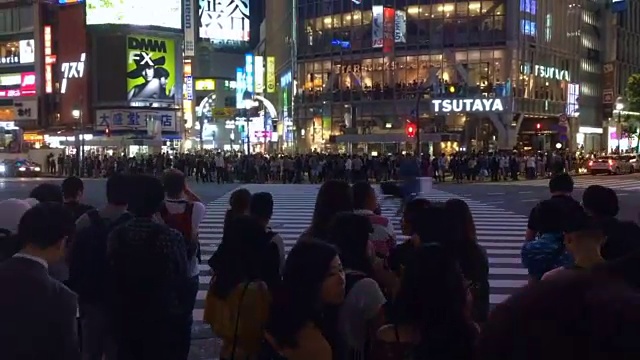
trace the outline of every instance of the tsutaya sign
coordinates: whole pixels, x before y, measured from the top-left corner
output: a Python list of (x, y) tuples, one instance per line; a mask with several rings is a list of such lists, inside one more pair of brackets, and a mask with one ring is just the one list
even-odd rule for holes
[(472, 98), (470, 99), (431, 99), (431, 105), (433, 113), (444, 113), (455, 112), (472, 113), (495, 112), (503, 112), (505, 108), (502, 98)]
[(546, 79), (553, 79), (563, 81), (570, 81), (570, 75), (568, 71), (549, 66), (533, 65), (533, 72), (531, 64), (526, 63), (522, 65), (520, 70), (523, 75), (528, 75), (533, 74), (534, 76)]

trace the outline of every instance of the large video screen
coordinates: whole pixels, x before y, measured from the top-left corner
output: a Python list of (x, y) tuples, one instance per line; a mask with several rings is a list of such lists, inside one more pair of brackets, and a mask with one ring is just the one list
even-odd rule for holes
[(249, 0), (199, 0), (199, 13), (200, 23), (199, 34), (201, 38), (208, 39), (213, 43), (219, 47), (240, 47), (246, 45), (250, 38), (250, 11)]
[(175, 40), (169, 39), (139, 35), (139, 36), (127, 36), (127, 99), (134, 106), (153, 106), (160, 103), (171, 104), (175, 103), (176, 74), (175, 57)]
[(152, 26), (176, 29), (182, 29), (182, 11), (181, 0), (86, 0), (86, 21), (87, 25), (103, 25), (107, 24), (122, 25), (147, 26)]

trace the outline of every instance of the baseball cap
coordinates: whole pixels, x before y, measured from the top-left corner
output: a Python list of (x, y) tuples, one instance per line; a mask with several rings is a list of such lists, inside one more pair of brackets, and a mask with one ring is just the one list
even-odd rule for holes
[(25, 212), (39, 202), (33, 198), (23, 199), (12, 198), (0, 201), (0, 228), (5, 229), (13, 233), (17, 232), (19, 222)]

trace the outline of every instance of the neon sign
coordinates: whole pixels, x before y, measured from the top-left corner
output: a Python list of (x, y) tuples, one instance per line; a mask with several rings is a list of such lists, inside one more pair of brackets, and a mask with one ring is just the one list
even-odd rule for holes
[(84, 73), (84, 67), (86, 55), (85, 53), (82, 53), (79, 61), (75, 62), (70, 62), (62, 63), (61, 67), (62, 73), (61, 92), (62, 94), (66, 93), (68, 79), (73, 79), (82, 78)]

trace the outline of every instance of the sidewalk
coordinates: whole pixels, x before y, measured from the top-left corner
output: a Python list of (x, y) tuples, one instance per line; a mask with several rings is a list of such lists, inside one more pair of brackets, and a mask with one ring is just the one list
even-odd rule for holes
[[(500, 179), (499, 181), (491, 181), (491, 177), (486, 177), (482, 181), (477, 179), (475, 180), (467, 180), (465, 176), (462, 183), (456, 183), (454, 180), (452, 175), (448, 174), (447, 175), (444, 182), (436, 182), (434, 177), (434, 184), (442, 185), (447, 184), (453, 184), (458, 185), (471, 184), (494, 183), (503, 183), (507, 184), (514, 183), (519, 183), (535, 181), (544, 180), (549, 180), (551, 177), (537, 177), (534, 179), (527, 179), (523, 177), (519, 177), (518, 180), (513, 180), (509, 179), (505, 180)], [(573, 171), (569, 173), (572, 177), (590, 175), (589, 173), (576, 173)]]

